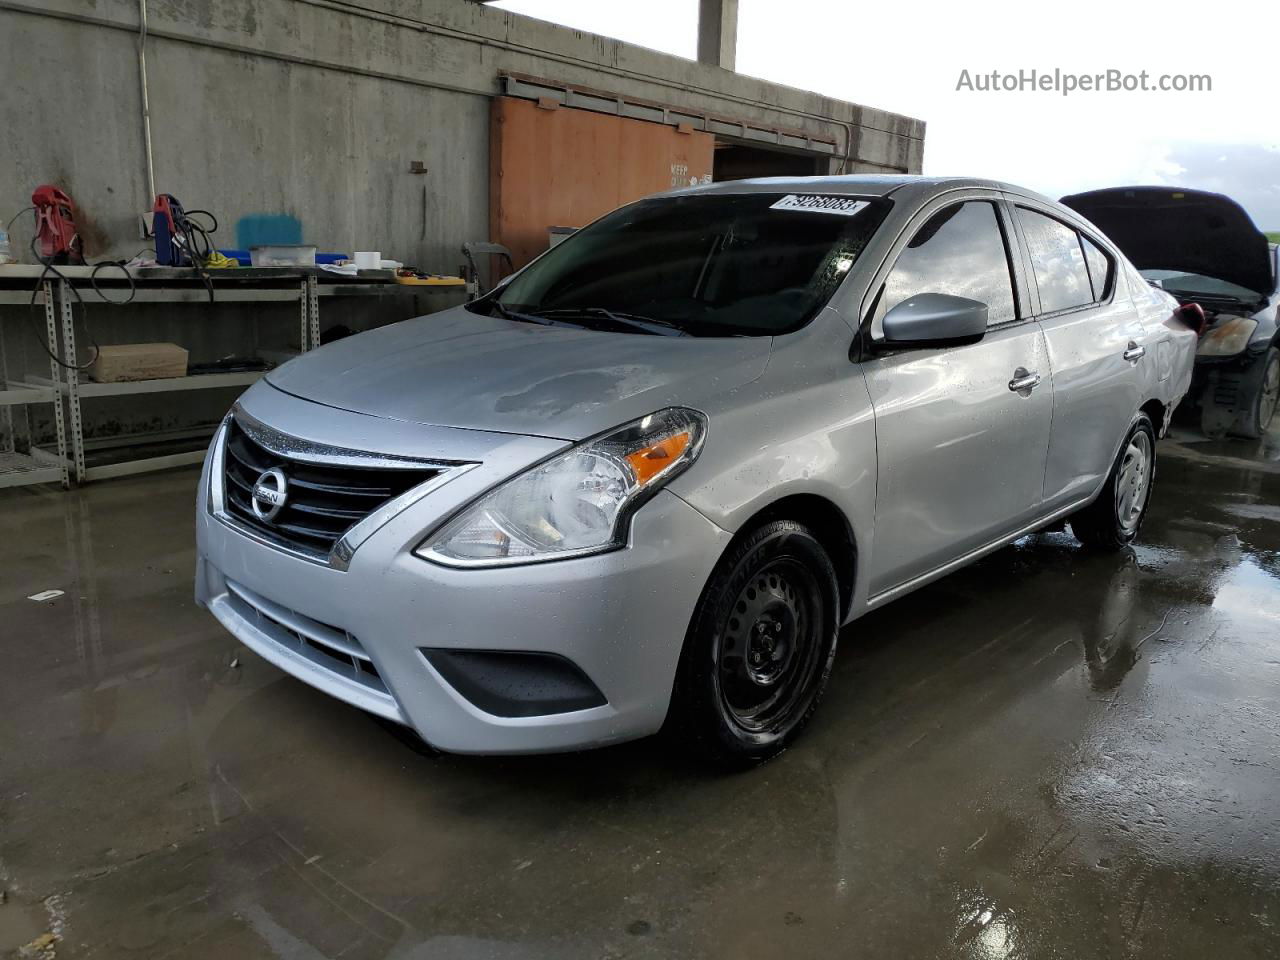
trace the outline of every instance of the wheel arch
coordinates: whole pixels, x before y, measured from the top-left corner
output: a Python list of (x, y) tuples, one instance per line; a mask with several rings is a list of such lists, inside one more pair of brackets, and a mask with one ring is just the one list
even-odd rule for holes
[(1172, 406), (1166, 404), (1158, 398), (1152, 397), (1142, 403), (1135, 411), (1114, 449), (1107, 472), (1103, 474), (1095, 490), (1089, 498), (1088, 503), (1092, 504), (1106, 487), (1109, 478), (1125, 447), (1126, 442), (1140, 415), (1145, 414), (1152, 423), (1153, 432), (1157, 441), (1163, 437), (1168, 425), (1164, 418), (1171, 412)]
[(789, 520), (800, 523), (808, 528), (826, 551), (835, 567), (839, 591), (841, 623), (849, 613), (855, 589), (858, 554), (857, 541), (852, 527), (845, 513), (834, 502), (819, 494), (807, 493), (794, 493), (782, 497), (759, 509), (740, 525), (725, 553), (741, 538), (763, 524), (777, 520)]
[(1155, 429), (1156, 439), (1158, 440), (1164, 437), (1167, 431), (1168, 425), (1169, 406), (1158, 398), (1154, 397), (1144, 402), (1139, 408), (1138, 412), (1145, 413), (1151, 421)]

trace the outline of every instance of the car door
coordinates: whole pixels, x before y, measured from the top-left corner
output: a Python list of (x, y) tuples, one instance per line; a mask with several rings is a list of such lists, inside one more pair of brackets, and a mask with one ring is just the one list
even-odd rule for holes
[[(873, 547), (869, 559), (872, 600), (1010, 534), (1030, 522), (1039, 511), (1052, 408), (1050, 371), (1042, 333), (1026, 308), (1020, 258), (1011, 257), (1013, 236), (1004, 206), (987, 194), (970, 194), (962, 200), (933, 200), (911, 223), (874, 284), (875, 300), (871, 313), (869, 353), (861, 363), (876, 417), (878, 480)], [(988, 303), (988, 331), (981, 341), (961, 346), (887, 349), (876, 345), (884, 314), (902, 300), (922, 293), (945, 293)]]
[(1093, 235), (1055, 215), (1050, 208), (1014, 198), (1015, 222), (1029, 261), (1027, 272), (1053, 373), (1053, 420), (1045, 469), (1043, 494), (1047, 509), (1064, 506), (1092, 495), (1105, 477), (1141, 400), (1147, 365), (1157, 363), (1157, 356), (1146, 357), (1146, 334), (1130, 297), (1116, 294), (1121, 289), (1115, 256)]

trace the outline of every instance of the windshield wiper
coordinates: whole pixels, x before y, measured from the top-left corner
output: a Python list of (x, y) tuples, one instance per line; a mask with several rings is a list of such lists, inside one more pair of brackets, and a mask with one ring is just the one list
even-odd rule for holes
[(586, 329), (582, 325), (550, 318), (540, 314), (513, 311), (497, 300), (492, 300), (489, 305), (502, 317), (509, 320), (548, 326), (561, 326), (579, 329)]
[(617, 325), (643, 331), (650, 334), (666, 336), (689, 336), (688, 332), (670, 321), (636, 315), (621, 313), (601, 307), (581, 307), (579, 308), (561, 308), (539, 311), (537, 316), (544, 317), (572, 316), (577, 317), (591, 316), (603, 318)]

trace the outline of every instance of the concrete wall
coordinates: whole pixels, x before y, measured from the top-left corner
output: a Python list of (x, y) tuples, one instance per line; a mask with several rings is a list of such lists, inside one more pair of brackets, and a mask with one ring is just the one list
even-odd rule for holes
[[(497, 93), (499, 71), (518, 72), (829, 138), (853, 154), (849, 171), (920, 170), (924, 129), (919, 121), (730, 73), (724, 70), (458, 0), (148, 0), (148, 64), (156, 187), (219, 216), (218, 245), (240, 247), (262, 223), (297, 223), (305, 240), (331, 250), (375, 249), (430, 270), (453, 271), (464, 239), (484, 239), (488, 228), (488, 98)], [(78, 203), (89, 258), (126, 257), (148, 245), (139, 236), (138, 215), (148, 209), (136, 48), (140, 16), (137, 0), (0, 0), (0, 214), (6, 219), (26, 204), (33, 185), (52, 181), (64, 187)], [(26, 244), (26, 220), (15, 229), (15, 242)], [(426, 175), (410, 174), (412, 160), (426, 164)]]
[[(458, 0), (148, 0), (147, 57), (156, 190), (176, 195), (187, 207), (211, 209), (221, 222), (214, 241), (224, 249), (248, 246), (256, 229), (294, 225), (305, 241), (331, 251), (376, 250), (434, 272), (455, 272), (462, 242), (488, 238), (489, 103), (505, 70), (832, 140), (849, 155), (848, 172), (920, 171), (924, 131), (922, 122), (749, 78), (720, 69)], [(0, 0), (0, 225), (25, 206), (35, 185), (52, 181), (73, 196), (88, 259), (127, 258), (151, 245), (140, 236), (140, 215), (149, 210), (137, 53), (139, 0)], [(190, 347), (192, 363), (251, 351), (254, 343), (288, 343), (295, 326), (293, 305), (264, 308), (222, 307), (95, 306), (76, 318), (102, 343), (171, 340)], [(234, 391), (215, 390), (86, 403), (86, 433), (96, 437), (215, 422), (233, 399)], [(48, 364), (32, 337), (43, 324), (21, 307), (0, 307), (0, 338), (10, 375), (47, 374)], [(392, 315), (390, 305), (326, 305), (326, 320), (359, 329), (414, 314)], [(14, 247), (24, 260), (31, 232), (29, 215), (13, 226)], [(47, 408), (30, 410), (38, 440), (52, 435)], [(413, 160), (426, 164), (424, 175), (409, 173)]]

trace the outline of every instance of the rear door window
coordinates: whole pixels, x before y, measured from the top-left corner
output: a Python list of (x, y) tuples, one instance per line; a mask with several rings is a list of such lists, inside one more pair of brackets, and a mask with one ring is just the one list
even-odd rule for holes
[(1077, 231), (1056, 219), (1023, 207), (1018, 207), (1017, 214), (1025, 235), (1040, 298), (1042, 313), (1050, 313), (1085, 306), (1095, 301), (1089, 270)]
[(927, 293), (949, 294), (986, 303), (988, 307), (988, 325), (993, 326), (1017, 319), (1008, 250), (994, 204), (989, 201), (969, 201), (947, 207), (932, 216), (918, 231), (900, 255), (886, 280), (882, 302), (885, 312), (912, 296)]

